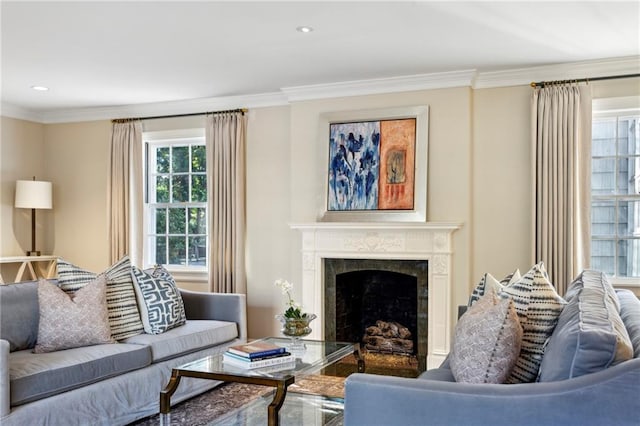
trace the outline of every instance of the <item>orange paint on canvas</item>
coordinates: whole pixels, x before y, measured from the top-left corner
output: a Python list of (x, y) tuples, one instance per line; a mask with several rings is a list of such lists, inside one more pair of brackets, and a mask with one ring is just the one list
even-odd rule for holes
[(414, 208), (415, 158), (416, 128), (416, 119), (384, 120), (380, 122), (380, 161), (379, 194), (378, 206), (379, 210), (410, 210)]

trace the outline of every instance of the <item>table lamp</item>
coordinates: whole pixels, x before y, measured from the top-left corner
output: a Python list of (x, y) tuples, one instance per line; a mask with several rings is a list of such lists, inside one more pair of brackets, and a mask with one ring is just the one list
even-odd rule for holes
[(28, 208), (32, 209), (32, 246), (31, 251), (27, 251), (27, 256), (39, 256), (41, 252), (36, 250), (36, 209), (52, 209), (52, 183), (44, 181), (36, 181), (34, 176), (32, 181), (26, 180), (20, 180), (16, 181), (15, 204), (15, 208)]

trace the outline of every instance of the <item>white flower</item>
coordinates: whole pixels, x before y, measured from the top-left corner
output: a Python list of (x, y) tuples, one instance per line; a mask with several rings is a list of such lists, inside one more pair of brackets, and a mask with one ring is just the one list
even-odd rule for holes
[(277, 279), (274, 283), (275, 286), (280, 288), (281, 289), (283, 294), (285, 294), (289, 292), (292, 288), (292, 284), (286, 280), (281, 279)]

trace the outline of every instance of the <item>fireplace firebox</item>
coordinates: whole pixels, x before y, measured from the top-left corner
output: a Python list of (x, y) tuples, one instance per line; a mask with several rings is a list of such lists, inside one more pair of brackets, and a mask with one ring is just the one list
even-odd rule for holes
[(329, 340), (362, 342), (367, 349), (382, 353), (412, 355), (416, 356), (420, 372), (426, 368), (428, 315), (428, 262), (424, 260), (370, 259), (341, 259), (325, 258), (324, 262), (325, 290), (324, 322), (325, 338)]

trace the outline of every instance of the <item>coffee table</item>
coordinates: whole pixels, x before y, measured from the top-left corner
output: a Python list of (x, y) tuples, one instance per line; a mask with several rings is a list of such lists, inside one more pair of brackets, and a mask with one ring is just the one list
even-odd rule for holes
[(309, 340), (300, 340), (304, 344), (305, 350), (291, 349), (291, 340), (286, 338), (269, 337), (258, 341), (266, 341), (286, 348), (296, 356), (295, 365), (288, 365), (282, 369), (270, 367), (254, 369), (246, 369), (229, 365), (224, 363), (222, 354), (212, 355), (183, 365), (173, 369), (168, 385), (160, 393), (160, 408), (161, 424), (170, 425), (170, 398), (176, 390), (182, 377), (189, 377), (268, 386), (276, 388), (272, 402), (267, 406), (268, 426), (277, 426), (279, 422), (279, 411), (286, 397), (287, 387), (294, 383), (296, 378), (317, 373), (322, 369), (353, 353), (356, 358), (359, 372), (364, 372), (364, 361), (360, 353), (360, 343), (355, 343)]

